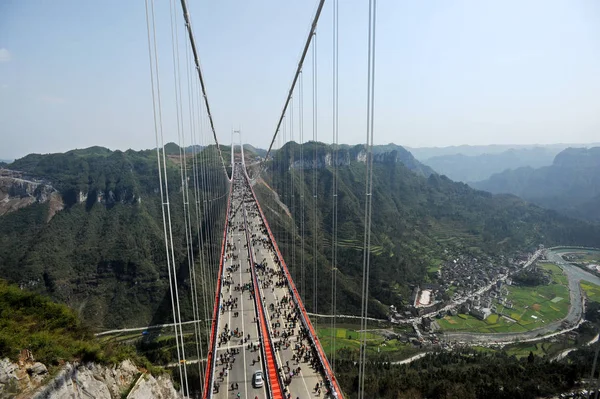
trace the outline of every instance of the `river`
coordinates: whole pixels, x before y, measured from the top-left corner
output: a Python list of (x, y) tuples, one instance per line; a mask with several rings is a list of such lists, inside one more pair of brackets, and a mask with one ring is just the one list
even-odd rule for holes
[(568, 279), (570, 295), (570, 308), (568, 314), (564, 319), (549, 323), (542, 327), (530, 331), (517, 333), (467, 333), (469, 332), (444, 333), (444, 339), (451, 341), (464, 342), (468, 343), (475, 342), (483, 342), (492, 343), (496, 342), (503, 343), (536, 339), (551, 333), (560, 329), (564, 321), (573, 326), (579, 323), (582, 317), (583, 309), (583, 304), (581, 291), (579, 283), (583, 280), (596, 284), (600, 286), (600, 278), (578, 267), (565, 262), (561, 256), (552, 250), (548, 250), (546, 255), (548, 260), (557, 264), (564, 272)]

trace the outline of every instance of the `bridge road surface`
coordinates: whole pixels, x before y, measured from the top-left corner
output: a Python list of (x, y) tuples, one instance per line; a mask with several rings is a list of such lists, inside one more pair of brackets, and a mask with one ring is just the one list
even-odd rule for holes
[[(255, 262), (262, 264), (265, 267), (256, 267), (259, 278), (261, 297), (269, 322), (270, 334), (276, 348), (276, 358), (278, 366), (287, 380), (287, 392), (291, 393), (291, 398), (306, 398), (319, 397), (319, 392), (315, 388), (319, 383), (321, 397), (326, 397), (326, 391), (322, 372), (318, 366), (314, 368), (311, 365), (311, 360), (316, 361), (317, 358), (307, 338), (300, 337), (301, 321), (297, 318), (291, 325), (286, 319), (285, 315), (293, 315), (295, 309), (286, 280), (282, 273), (277, 274), (281, 267), (275, 262), (277, 256), (272, 247), (268, 245), (270, 241), (260, 214), (251, 194), (248, 194), (244, 202), (248, 216), (248, 226), (252, 234), (252, 247)], [(293, 350), (297, 346), (305, 346), (307, 356), (299, 360), (294, 357), (299, 352)], [(292, 333), (288, 336), (289, 348), (285, 345), (282, 336), (283, 332)], [(281, 300), (287, 297), (290, 300), (282, 305)], [(289, 380), (291, 371), (294, 371), (294, 376)], [(295, 372), (300, 366), (300, 373)], [(281, 344), (278, 350), (276, 344)]]
[[(221, 289), (222, 299), (222, 308), (219, 312), (217, 331), (217, 340), (216, 361), (211, 388), (213, 398), (230, 398), (237, 399), (239, 391), (241, 398), (253, 399), (257, 397), (261, 399), (267, 399), (265, 385), (261, 388), (254, 388), (252, 384), (252, 378), (255, 371), (262, 370), (265, 377), (267, 371), (263, 369), (262, 361), (256, 362), (257, 356), (261, 354), (260, 350), (248, 349), (248, 343), (258, 345), (259, 339), (254, 301), (251, 296), (251, 290), (246, 289), (242, 292), (236, 287), (251, 283), (252, 279), (251, 274), (248, 270), (250, 266), (245, 233), (243, 229), (244, 221), (241, 207), (242, 191), (240, 185), (243, 180), (234, 178), (232, 195), (230, 221), (228, 229), (226, 249), (226, 260), (223, 267), (223, 280)], [(230, 334), (238, 328), (241, 337), (231, 337), (227, 342), (221, 338), (223, 333)], [(221, 362), (221, 356), (226, 357), (233, 349), (240, 352), (229, 357), (229, 361)], [(230, 300), (237, 300), (237, 307), (229, 308), (226, 303)], [(215, 381), (219, 386), (218, 392), (213, 389)], [(237, 384), (237, 389), (231, 389), (231, 384)], [(248, 338), (248, 333), (251, 339), (242, 344), (243, 340)], [(219, 376), (227, 368), (227, 375)]]

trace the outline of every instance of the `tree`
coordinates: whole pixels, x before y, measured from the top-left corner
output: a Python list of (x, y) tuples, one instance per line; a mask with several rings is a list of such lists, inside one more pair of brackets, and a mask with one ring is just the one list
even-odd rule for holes
[(530, 364), (534, 363), (535, 357), (532, 351), (530, 351), (530, 352), (527, 359), (529, 364)]

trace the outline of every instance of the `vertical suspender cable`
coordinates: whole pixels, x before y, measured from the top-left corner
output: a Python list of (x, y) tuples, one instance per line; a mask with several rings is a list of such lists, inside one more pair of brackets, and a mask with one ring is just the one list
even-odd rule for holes
[[(180, 381), (183, 381), (183, 373), (181, 365), (181, 355), (179, 346), (178, 333), (176, 322), (176, 317), (174, 299), (174, 294), (172, 288), (172, 281), (173, 277), (171, 271), (167, 233), (165, 207), (165, 194), (163, 184), (160, 157), (161, 147), (164, 153), (164, 147), (161, 146), (162, 126), (162, 113), (160, 89), (160, 83), (156, 42), (155, 22), (154, 11), (154, 1), (150, 0), (150, 17), (149, 13), (148, 0), (145, 0), (145, 7), (147, 31), (149, 61), (150, 69), (151, 84), (155, 138), (157, 155), (157, 167), (158, 171), (163, 223), (163, 228), (170, 294), (175, 337), (177, 345), (178, 369)], [(154, 80), (156, 74), (156, 88)]]
[[(203, 228), (204, 234), (206, 241), (206, 250), (208, 261), (208, 265), (207, 269), (208, 273), (209, 288), (212, 293), (216, 290), (216, 281), (213, 264), (212, 238), (211, 235), (210, 225), (212, 221), (210, 217), (211, 212), (209, 199), (211, 195), (208, 177), (211, 165), (209, 155), (211, 150), (208, 143), (210, 142), (203, 134), (202, 136), (204, 147), (201, 154), (202, 156), (202, 165), (205, 165), (202, 169), (202, 184), (204, 188), (203, 193), (203, 217), (204, 215)], [(202, 127), (202, 133), (206, 134), (205, 120), (203, 117), (201, 121)], [(211, 305), (214, 306), (214, 300), (211, 300)]]
[[(186, 240), (188, 244), (189, 254), (188, 263), (193, 316), (193, 325), (194, 329), (198, 371), (200, 386), (202, 386), (203, 376), (203, 369), (201, 366), (201, 361), (203, 354), (199, 306), (196, 273), (196, 260), (194, 252), (194, 244), (192, 218), (191, 214), (189, 184), (185, 135), (182, 133), (182, 142), (180, 146), (183, 150), (182, 167), (184, 171), (184, 180), (185, 184), (184, 199), (185, 212), (187, 217), (185, 221), (186, 227)], [(194, 138), (194, 116), (192, 103), (193, 101), (193, 94), (191, 88), (190, 63), (189, 56), (189, 48), (185, 45), (186, 65), (187, 91), (190, 143), (192, 150), (191, 158), (192, 162), (192, 178), (194, 175), (194, 153), (195, 147)], [(193, 178), (194, 198), (197, 191), (197, 182)]]
[(295, 180), (294, 153), (295, 149), (294, 132), (294, 103), (293, 96), (291, 100), (290, 115), (290, 166), (289, 171), (290, 177), (291, 203), (290, 207), (291, 217), (291, 229), (290, 233), (292, 238), (291, 243), (292, 252), (291, 253), (293, 269), (293, 279), (297, 280), (297, 274), (298, 267), (296, 261), (296, 229), (295, 215), (296, 211), (295, 202)]
[[(315, 31), (313, 41), (313, 57), (312, 62), (313, 82), (313, 139), (314, 143), (313, 176), (313, 220), (314, 224), (313, 237), (313, 312), (318, 314), (317, 299), (317, 270), (318, 266), (317, 257), (318, 225), (317, 197), (318, 193), (317, 183), (318, 181), (317, 176), (318, 172), (317, 167), (318, 159), (317, 157), (318, 153), (317, 149), (318, 145), (318, 101), (317, 94), (318, 90), (317, 61), (317, 34)], [(318, 319), (315, 317), (315, 325)]]
[[(280, 193), (281, 209), (282, 207), (281, 216), (282, 214), (278, 241), (282, 243), (285, 250), (285, 256), (289, 254), (288, 250), (289, 248), (287, 240), (288, 239), (285, 226), (287, 218), (286, 217), (285, 209), (288, 191), (287, 188), (287, 180), (285, 177), (285, 157), (283, 156), (279, 158), (280, 161), (278, 177), (280, 177), (280, 187), (278, 191)], [(280, 137), (280, 150), (283, 155), (283, 151), (287, 138), (287, 130), (286, 117), (284, 116), (282, 127), (282, 134)]]
[[(202, 230), (202, 223), (203, 219), (201, 216), (202, 206), (201, 208), (202, 188), (200, 186), (199, 167), (203, 167), (199, 163), (198, 158), (201, 151), (197, 134), (196, 127), (200, 130), (199, 116), (196, 112), (196, 97), (198, 92), (195, 80), (191, 80), (191, 112), (193, 117), (192, 121), (191, 140), (194, 150), (192, 159), (193, 167), (194, 191), (195, 206), (196, 226), (196, 238), (198, 243), (200, 262), (200, 278), (202, 290), (202, 294), (204, 317), (204, 322), (208, 321), (210, 304), (208, 298), (213, 296), (208, 295), (208, 286), (206, 276), (206, 265), (204, 253), (204, 236)], [(208, 331), (208, 325), (205, 330)]]
[[(179, 331), (179, 338), (181, 346), (181, 351), (183, 363), (183, 369), (184, 379), (181, 384), (184, 385), (184, 395), (189, 397), (189, 388), (187, 372), (184, 337), (182, 329), (182, 321), (177, 279), (175, 255), (173, 243), (173, 237), (171, 221), (171, 210), (169, 203), (167, 210), (169, 230), (170, 246), (174, 279), (173, 279), (177, 312), (177, 319), (176, 324)], [(181, 137), (181, 125), (182, 121), (181, 110), (179, 64), (178, 49), (178, 45), (176, 41), (176, 21), (174, 21), (173, 8), (173, 0), (170, 1), (170, 12), (171, 42), (172, 49), (175, 93), (176, 118), (178, 137)], [(165, 186), (167, 189), (168, 179), (167, 172), (166, 155), (163, 148), (163, 165), (165, 176)], [(181, 169), (182, 185), (182, 192), (184, 183), (183, 179), (183, 169)]]
[(358, 392), (360, 399), (364, 399), (365, 383), (366, 351), (366, 336), (368, 307), (370, 258), (372, 199), (373, 177), (373, 156), (372, 151), (373, 147), (374, 127), (374, 95), (375, 73), (375, 48), (376, 14), (376, 0), (369, 0), (368, 64), (367, 97), (367, 105), (366, 164), (365, 222), (364, 237), (363, 264), (362, 294), (361, 319), (361, 343), (360, 350)]
[(338, 136), (338, 6), (339, 8), (338, 0), (332, 0), (333, 12), (333, 91), (332, 95), (333, 101), (333, 127), (332, 131), (333, 151), (333, 170), (332, 217), (332, 259), (331, 304), (331, 312), (333, 317), (331, 319), (331, 340), (332, 344), (331, 355), (331, 367), (335, 373), (336, 357), (336, 340), (337, 336), (336, 331), (337, 301), (337, 261), (338, 211), (338, 145), (339, 141)]
[[(200, 230), (203, 245), (202, 250), (206, 252), (204, 258), (206, 262), (205, 271), (205, 282), (206, 286), (205, 290), (209, 292), (216, 292), (216, 281), (213, 277), (212, 262), (212, 252), (210, 249), (210, 237), (208, 227), (210, 221), (208, 216), (209, 212), (208, 207), (209, 189), (206, 178), (208, 166), (208, 155), (207, 141), (204, 136), (206, 130), (204, 125), (203, 110), (203, 105), (200, 101), (199, 106), (200, 110), (199, 114), (199, 135), (202, 148), (199, 154), (201, 167), (199, 173), (199, 178), (202, 187), (200, 204), (202, 205), (202, 214)], [(211, 310), (214, 306), (214, 297), (208, 294), (209, 300), (208, 306)]]
[(300, 182), (301, 186), (300, 193), (301, 222), (300, 220), (301, 241), (300, 282), (300, 292), (303, 303), (306, 299), (305, 292), (306, 291), (305, 284), (305, 203), (305, 175), (304, 170), (306, 163), (304, 157), (304, 138), (303, 134), (304, 128), (304, 121), (303, 106), (304, 102), (303, 93), (303, 74), (301, 70), (299, 81), (300, 81), (299, 88), (299, 123), (300, 157), (301, 161), (300, 170)]

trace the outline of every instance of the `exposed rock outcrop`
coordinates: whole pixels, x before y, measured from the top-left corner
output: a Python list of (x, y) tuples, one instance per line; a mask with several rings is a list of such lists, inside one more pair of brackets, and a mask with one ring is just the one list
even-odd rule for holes
[(55, 188), (47, 182), (35, 179), (25, 175), (21, 172), (4, 169), (0, 169), (0, 216), (4, 215), (35, 203), (42, 203), (51, 202), (51, 208), (49, 219), (57, 212), (63, 208), (62, 198)]
[[(304, 157), (300, 158), (298, 152), (293, 159), (290, 156), (289, 169), (302, 169), (323, 168), (335, 166), (342, 167), (347, 167), (353, 162), (365, 163), (367, 159), (367, 153), (364, 146), (356, 146), (349, 148), (340, 148), (335, 157), (331, 146), (323, 146), (318, 149), (316, 158), (311, 150), (304, 152)], [(418, 161), (407, 151), (400, 147), (399, 148), (384, 152), (377, 152), (373, 154), (373, 162), (379, 164), (387, 164), (402, 163), (409, 169), (416, 173), (428, 177), (433, 171)]]
[(179, 398), (173, 386), (171, 379), (166, 375), (155, 377), (136, 367), (131, 361), (127, 360), (114, 367), (99, 365), (94, 363), (80, 364), (72, 364), (68, 363), (48, 382), (48, 371), (42, 363), (30, 361), (13, 363), (3, 358), (0, 362), (0, 398), (8, 398), (23, 399), (27, 398), (42, 399), (70, 399), (77, 398), (117, 399), (125, 397), (133, 399), (152, 398), (164, 399)]

